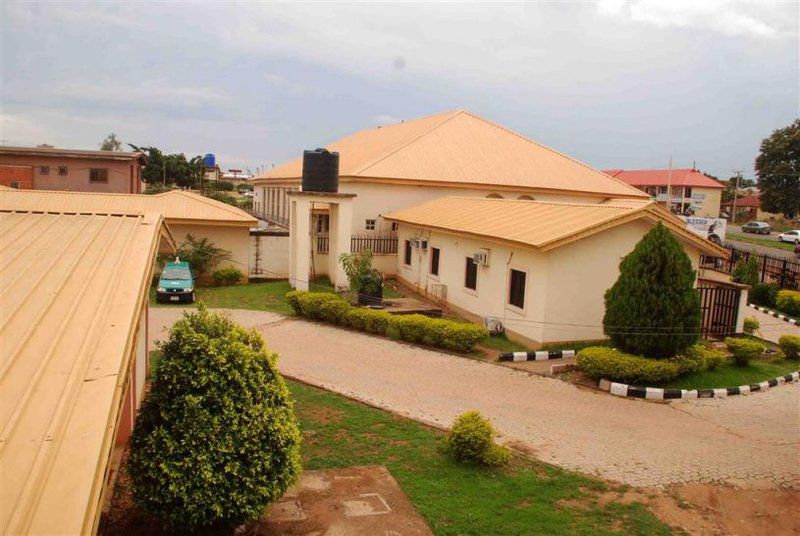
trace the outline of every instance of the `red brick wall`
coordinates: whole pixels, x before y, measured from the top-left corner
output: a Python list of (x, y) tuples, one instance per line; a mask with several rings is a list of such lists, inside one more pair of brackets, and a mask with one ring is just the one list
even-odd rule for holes
[(33, 189), (32, 170), (32, 166), (4, 165), (0, 164), (0, 185), (12, 187), (12, 183), (18, 183), (18, 189)]

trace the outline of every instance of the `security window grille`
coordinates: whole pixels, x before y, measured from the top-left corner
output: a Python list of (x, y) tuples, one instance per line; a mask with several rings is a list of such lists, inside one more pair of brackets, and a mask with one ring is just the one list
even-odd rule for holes
[(430, 273), (435, 276), (439, 276), (439, 270), (440, 248), (431, 248)]
[(472, 257), (466, 257), (465, 274), (465, 287), (469, 289), (476, 290), (477, 286), (477, 278), (478, 266), (474, 261)]
[(20, 188), (20, 182), (18, 181), (11, 181), (9, 185), (11, 188), (18, 189)]
[(398, 231), (399, 227), (399, 223), (397, 222), (392, 222), (391, 227), (391, 231), (395, 232)]
[(524, 308), (526, 273), (524, 272), (512, 269), (510, 272), (509, 303), (519, 308)]
[(410, 240), (405, 240), (404, 243), (404, 264), (408, 266), (412, 265), (411, 264), (411, 244)]
[(39, 173), (40, 171), (40, 175), (49, 175), (50, 168), (48, 167), (50, 166), (40, 166)]
[(375, 230), (376, 226), (376, 220), (374, 219), (366, 219), (365, 222), (365, 229), (368, 230)]
[(58, 170), (58, 174), (61, 176), (65, 176), (68, 175), (68, 170), (67, 166), (59, 166)]
[(90, 171), (90, 183), (108, 183), (108, 170), (105, 168), (91, 168)]

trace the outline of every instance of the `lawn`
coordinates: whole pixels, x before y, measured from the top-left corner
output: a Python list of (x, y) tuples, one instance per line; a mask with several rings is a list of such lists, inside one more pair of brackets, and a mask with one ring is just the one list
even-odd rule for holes
[(289, 382), (303, 434), (303, 465), (310, 470), (373, 464), (386, 465), (436, 534), (448, 535), (519, 534), (669, 534), (670, 530), (639, 503), (626, 505), (616, 502), (601, 505), (598, 501), (603, 492), (610, 489), (609, 485), (589, 477), (563, 470), (517, 455), (507, 469), (491, 470), (461, 465), (451, 460), (442, 450), (443, 433), (415, 422), (304, 384)]
[(776, 238), (759, 238), (758, 235), (743, 234), (739, 233), (728, 232), (725, 237), (730, 240), (735, 240), (760, 245), (788, 251), (793, 251), (796, 245), (783, 242), (779, 242)]
[(726, 363), (713, 370), (708, 370), (683, 376), (661, 387), (667, 388), (688, 389), (705, 389), (735, 387), (743, 385), (750, 385), (788, 374), (800, 369), (800, 361), (782, 360), (771, 361), (758, 359), (753, 361), (748, 366), (741, 366), (731, 362)]

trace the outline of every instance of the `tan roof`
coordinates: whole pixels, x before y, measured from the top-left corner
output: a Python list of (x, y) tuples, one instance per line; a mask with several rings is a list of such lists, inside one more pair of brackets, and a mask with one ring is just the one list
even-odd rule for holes
[(258, 223), (256, 219), (240, 209), (195, 193), (179, 190), (174, 190), (155, 195), (140, 194), (69, 192), (33, 190), (0, 191), (0, 209), (47, 210), (88, 213), (97, 212), (103, 213), (136, 214), (151, 212), (162, 213), (167, 223), (185, 223), (252, 226)]
[(144, 304), (160, 236), (166, 229), (159, 214), (123, 216), (0, 211), (0, 412), (0, 534), (83, 534), (92, 533), (117, 421), (139, 313)]
[[(343, 179), (352, 178), (364, 180), (400, 180), (424, 183), (450, 183), (548, 191), (553, 190), (599, 194), (607, 196), (646, 197), (641, 191), (556, 151), (466, 111), (458, 110), (407, 121), (393, 125), (363, 130), (328, 145), (327, 149), (340, 152), (340, 175)], [(277, 180), (300, 179), (302, 172), (302, 158), (277, 167), (257, 179)]]
[(615, 199), (599, 204), (584, 204), (484, 198), (445, 197), (392, 213), (383, 218), (418, 226), (439, 229), (450, 233), (472, 235), (506, 243), (531, 247), (546, 251), (610, 228), (641, 218), (662, 222), (685, 241), (692, 243), (707, 254), (721, 256), (725, 254), (725, 250), (687, 230), (684, 222), (661, 207), (654, 200)]
[(66, 149), (50, 147), (29, 147), (7, 146), (0, 146), (0, 156), (5, 155), (44, 156), (66, 158), (77, 158), (111, 160), (132, 160), (137, 159), (144, 160), (144, 154), (140, 152), (112, 151), (90, 150)]
[(8, 186), (0, 184), (0, 190), (13, 190), (15, 189)]

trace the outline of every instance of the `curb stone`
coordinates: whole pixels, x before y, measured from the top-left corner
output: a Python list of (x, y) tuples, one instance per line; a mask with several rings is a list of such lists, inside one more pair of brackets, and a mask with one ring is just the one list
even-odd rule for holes
[(788, 317), (784, 315), (763, 307), (761, 307), (751, 303), (748, 306), (768, 315), (793, 325), (800, 325), (797, 320)]
[(501, 353), (498, 358), (498, 361), (507, 362), (530, 361), (541, 361), (553, 359), (557, 359), (575, 357), (577, 351), (573, 350), (558, 350), (556, 351), (542, 351), (520, 352), (509, 352)]
[(800, 381), (800, 371), (796, 371), (789, 374), (755, 384), (724, 388), (687, 390), (683, 389), (668, 389), (633, 386), (602, 379), (599, 384), (600, 389), (616, 396), (646, 399), (651, 400), (695, 399), (700, 398), (721, 398), (766, 390), (784, 383), (790, 383)]

